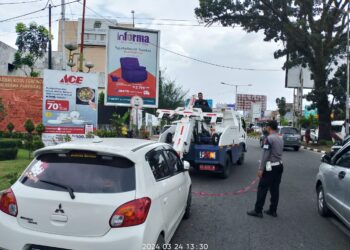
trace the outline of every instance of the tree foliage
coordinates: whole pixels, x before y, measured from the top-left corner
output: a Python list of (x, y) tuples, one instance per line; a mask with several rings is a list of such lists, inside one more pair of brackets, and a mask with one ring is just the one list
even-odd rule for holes
[(185, 98), (188, 92), (189, 91), (184, 91), (182, 87), (176, 84), (177, 83), (173, 80), (166, 79), (161, 73), (159, 83), (159, 108), (164, 109), (175, 109), (180, 106), (184, 106)]
[(13, 123), (11, 122), (7, 124), (7, 129), (10, 134), (12, 134), (13, 131), (15, 127)]
[(345, 51), (347, 19), (345, 13), (350, 0), (253, 0), (239, 0), (235, 1), (229, 0), (199, 0), (200, 7), (195, 9), (196, 16), (209, 25), (218, 22), (225, 26), (233, 26), (237, 25), (241, 26), (248, 32), (254, 32), (263, 31), (264, 36), (264, 41), (271, 41), (280, 42), (284, 45), (283, 49), (276, 50), (274, 54), (275, 58), (279, 58), (283, 56), (289, 55), (289, 59), (285, 66), (289, 68), (295, 65), (307, 65), (312, 72), (315, 83), (315, 88), (307, 99), (316, 105), (320, 114), (320, 130), (319, 135), (320, 139), (330, 139), (330, 120), (331, 104), (328, 99), (329, 91), (326, 83), (334, 67), (343, 56)]
[(29, 134), (31, 135), (35, 128), (33, 121), (30, 119), (29, 119), (25, 121), (24, 127), (28, 133)]
[(282, 119), (286, 114), (287, 112), (286, 105), (286, 101), (285, 97), (280, 97), (282, 98), (277, 98), (276, 101), (276, 105), (277, 103), (279, 113)]
[[(18, 23), (16, 26), (16, 30), (17, 36), (16, 43), (18, 50), (15, 54), (13, 63), (17, 68), (21, 68), (27, 76), (37, 77), (40, 74), (34, 70), (35, 64), (39, 58), (44, 57), (48, 44), (50, 36), (48, 30), (44, 26), (35, 24), (37, 23), (30, 23), (28, 27), (23, 23)], [(29, 68), (30, 72), (27, 72), (26, 68)]]

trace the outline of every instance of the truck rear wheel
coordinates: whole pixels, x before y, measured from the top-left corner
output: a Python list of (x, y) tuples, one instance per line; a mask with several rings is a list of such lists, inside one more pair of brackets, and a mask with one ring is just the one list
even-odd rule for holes
[(239, 159), (238, 159), (237, 163), (238, 165), (242, 165), (244, 162), (245, 155), (243, 151), (242, 152)]
[(223, 171), (220, 175), (221, 178), (225, 179), (229, 177), (231, 170), (231, 161), (229, 156), (226, 157), (225, 165), (223, 167)]

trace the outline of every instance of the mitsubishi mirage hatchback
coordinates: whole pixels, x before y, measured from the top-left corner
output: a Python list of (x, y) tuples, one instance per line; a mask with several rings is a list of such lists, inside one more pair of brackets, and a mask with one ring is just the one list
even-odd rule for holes
[(30, 164), (16, 183), (1, 195), (0, 204), (0, 249), (19, 250), (24, 250), (56, 249), (109, 250), (141, 249), (145, 246), (149, 247), (169, 243), (175, 231), (182, 219), (190, 217), (191, 199), (191, 182), (188, 172), (189, 166), (188, 162), (182, 162), (172, 147), (166, 144), (134, 139), (114, 138), (116, 139), (89, 139), (66, 143), (41, 149), (35, 152), (35, 158)]

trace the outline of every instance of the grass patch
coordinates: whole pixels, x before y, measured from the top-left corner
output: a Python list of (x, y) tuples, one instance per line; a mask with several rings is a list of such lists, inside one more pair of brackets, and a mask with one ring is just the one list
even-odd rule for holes
[(28, 159), (28, 150), (20, 149), (19, 149), (16, 160), (12, 160), (0, 161), (0, 190), (3, 190), (10, 187), (17, 179), (28, 165), (31, 161), (33, 159)]

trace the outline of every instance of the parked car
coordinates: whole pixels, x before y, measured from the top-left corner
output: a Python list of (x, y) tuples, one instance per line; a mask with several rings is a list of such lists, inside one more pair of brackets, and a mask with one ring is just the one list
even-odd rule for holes
[(322, 162), (319, 168), (316, 180), (317, 204), (319, 215), (326, 216), (333, 212), (338, 217), (350, 228), (350, 143), (348, 143), (336, 152), (332, 152), (328, 153), (322, 157)]
[(79, 249), (90, 250), (141, 249), (146, 245), (152, 246), (169, 242), (182, 219), (190, 217), (191, 207), (191, 180), (188, 173), (189, 162), (182, 162), (172, 147), (166, 144), (134, 139), (112, 138), (89, 139), (67, 143), (41, 149), (35, 152), (35, 158), (15, 184), (1, 195), (0, 204), (0, 249)]
[(332, 121), (331, 123), (331, 127), (332, 137), (334, 141), (340, 141), (344, 140), (345, 136), (346, 136), (345, 125), (345, 121), (338, 120), (340, 121)]
[[(278, 128), (278, 135), (282, 137), (284, 142), (284, 147), (286, 148), (291, 147), (296, 151), (300, 150), (301, 140), (300, 132), (296, 128), (288, 126), (283, 126)], [(262, 134), (260, 138), (260, 145), (262, 148), (265, 139), (267, 135), (263, 134)]]

